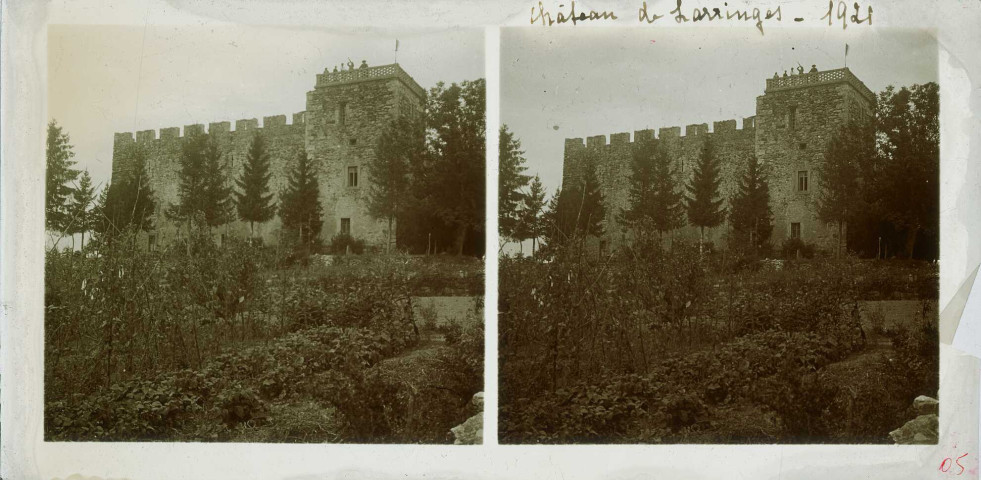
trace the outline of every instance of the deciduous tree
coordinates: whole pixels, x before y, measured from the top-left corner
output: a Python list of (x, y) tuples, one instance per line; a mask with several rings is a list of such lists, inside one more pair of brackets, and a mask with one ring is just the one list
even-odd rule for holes
[(425, 127), (420, 118), (408, 115), (402, 115), (395, 119), (382, 133), (377, 144), (375, 157), (367, 166), (368, 175), (371, 180), (369, 189), (368, 206), (368, 214), (388, 221), (388, 250), (395, 241), (394, 233), (395, 221), (407, 213), (411, 196), (411, 170), (413, 165), (422, 164), (426, 155), (425, 134)]

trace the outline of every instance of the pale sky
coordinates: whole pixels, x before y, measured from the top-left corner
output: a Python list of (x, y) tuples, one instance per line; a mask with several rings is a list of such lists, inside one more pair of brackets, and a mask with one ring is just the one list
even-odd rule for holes
[(395, 62), (395, 39), (399, 40), (398, 63), (426, 90), (441, 80), (447, 83), (484, 78), (484, 35), (482, 29), (448, 30), (379, 31), (366, 29), (333, 31), (265, 27), (131, 26), (50, 26), (48, 41), (48, 119), (56, 119), (71, 137), (79, 167), (88, 169), (97, 185), (110, 179), (113, 133), (188, 125), (241, 119), (286, 114), (291, 123), (291, 114), (305, 110), (306, 92), (313, 89), (317, 73), (351, 59), (357, 66), (363, 58), (370, 66)]
[(898, 86), (937, 81), (937, 46), (934, 37), (927, 31), (914, 30), (851, 28), (844, 33), (839, 29), (788, 29), (768, 28), (764, 37), (755, 28), (689, 28), (683, 29), (638, 27), (634, 28), (582, 28), (578, 29), (508, 28), (501, 32), (501, 119), (521, 140), (530, 174), (539, 173), (550, 194), (561, 182), (564, 139), (674, 126), (702, 123), (732, 119), (742, 128), (742, 118), (755, 115), (756, 97), (763, 94), (765, 79), (801, 64), (807, 72), (814, 63), (820, 71), (844, 67), (845, 43), (849, 44), (848, 67), (875, 93), (892, 84)]

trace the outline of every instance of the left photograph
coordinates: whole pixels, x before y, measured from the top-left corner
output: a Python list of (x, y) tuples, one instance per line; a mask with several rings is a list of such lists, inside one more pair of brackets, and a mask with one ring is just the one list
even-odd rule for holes
[(45, 225), (44, 436), (46, 441), (111, 441), (482, 444), (484, 335), (485, 141), (484, 35), (482, 30), (307, 30), (269, 27), (107, 26), (61, 26), (48, 29)]

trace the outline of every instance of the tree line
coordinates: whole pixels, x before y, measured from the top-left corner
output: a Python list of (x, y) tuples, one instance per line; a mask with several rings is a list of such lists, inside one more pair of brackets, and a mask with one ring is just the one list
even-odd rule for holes
[[(838, 227), (841, 247), (867, 257), (937, 258), (939, 219), (939, 99), (937, 83), (930, 83), (897, 89), (891, 86), (879, 94), (874, 120), (865, 122), (853, 118), (826, 146), (823, 164), (819, 166), (818, 219)], [(727, 202), (720, 194), (721, 166), (712, 141), (704, 142), (689, 178), (680, 186), (677, 162), (660, 141), (653, 139), (634, 143), (627, 183), (627, 206), (610, 217), (631, 230), (635, 242), (661, 241), (665, 234), (687, 225), (698, 227), (701, 244), (706, 228), (716, 227), (729, 220), (728, 246), (760, 252), (768, 249), (774, 220), (770, 205), (769, 169), (751, 154), (741, 167), (735, 193)], [(607, 209), (597, 175), (595, 159), (587, 156), (547, 202), (539, 178), (526, 175), (525, 157), (518, 139), (503, 125), (500, 136), (499, 221), (502, 239), (509, 241), (533, 240), (533, 252), (539, 239), (547, 248), (578, 242), (582, 245), (586, 237), (605, 235)]]
[[(114, 182), (107, 183), (98, 194), (87, 171), (77, 170), (70, 138), (54, 120), (47, 130), (46, 230), (65, 237), (81, 234), (84, 247), (86, 233), (103, 242), (110, 242), (115, 234), (130, 228), (150, 232), (154, 229), (155, 212), (160, 211), (181, 230), (211, 230), (237, 220), (249, 223), (251, 238), (256, 238), (255, 227), (280, 216), (285, 242), (307, 246), (318, 244), (323, 222), (318, 165), (299, 147), (293, 154), (286, 187), (275, 195), (271, 189), (270, 151), (263, 135), (257, 131), (251, 138), (242, 170), (235, 179), (229, 179), (229, 158), (221, 150), (215, 137), (204, 133), (186, 137), (181, 145), (176, 202), (159, 206), (148, 177), (146, 146), (134, 142), (116, 155), (121, 168)], [(375, 148), (375, 156), (366, 166), (369, 179), (368, 205), (371, 216), (389, 221), (389, 244), (416, 251), (482, 254), (484, 215), (484, 79), (447, 86), (441, 82), (429, 92), (425, 109), (417, 115), (405, 114), (393, 119), (382, 133)], [(396, 220), (399, 239), (391, 238)]]

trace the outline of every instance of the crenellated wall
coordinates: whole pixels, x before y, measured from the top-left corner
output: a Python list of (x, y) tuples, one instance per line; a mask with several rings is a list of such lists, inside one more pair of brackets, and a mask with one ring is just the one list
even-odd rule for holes
[[(616, 246), (630, 238), (630, 232), (616, 219), (620, 212), (628, 207), (628, 189), (633, 151), (642, 142), (655, 141), (667, 150), (668, 155), (675, 161), (676, 183), (680, 188), (690, 179), (694, 165), (705, 142), (712, 142), (720, 162), (722, 181), (720, 188), (721, 196), (728, 208), (728, 199), (735, 193), (738, 174), (754, 151), (755, 134), (754, 117), (743, 119), (743, 128), (737, 128), (737, 120), (714, 122), (711, 130), (708, 124), (686, 125), (683, 136), (681, 127), (658, 128), (656, 135), (653, 129), (634, 131), (632, 136), (626, 132), (610, 134), (608, 144), (606, 135), (589, 136), (584, 143), (582, 138), (565, 139), (565, 166), (563, 176), (563, 184), (580, 180), (584, 162), (593, 161), (604, 197), (606, 212), (604, 227), (611, 246)], [(718, 243), (722, 238), (725, 227), (706, 230), (706, 239)], [(688, 238), (698, 238), (698, 231), (690, 226), (679, 230), (676, 234)]]
[[(178, 202), (179, 175), (181, 150), (185, 139), (193, 135), (206, 134), (213, 136), (217, 142), (229, 169), (229, 178), (232, 183), (240, 176), (252, 138), (260, 132), (265, 138), (271, 166), (270, 188), (275, 197), (286, 187), (289, 169), (296, 155), (305, 145), (305, 112), (300, 112), (292, 115), (292, 122), (288, 123), (286, 115), (263, 117), (260, 125), (258, 118), (235, 120), (235, 130), (231, 129), (232, 121), (210, 122), (206, 128), (204, 124), (192, 124), (181, 127), (172, 127), (155, 130), (145, 130), (134, 133), (116, 133), (114, 140), (113, 169), (113, 181), (117, 180), (119, 175), (129, 171), (129, 166), (124, 162), (126, 149), (135, 144), (144, 149), (148, 173), (157, 202), (155, 217), (156, 230), (153, 234), (157, 243), (164, 244), (173, 241), (177, 234), (177, 227), (165, 218), (165, 211), (173, 204)], [(272, 220), (256, 227), (256, 235), (264, 236), (264, 241), (274, 243), (278, 238), (280, 222), (277, 216)], [(240, 236), (249, 236), (249, 226), (246, 222), (235, 221), (219, 229), (221, 234)]]
[[(632, 142), (628, 133), (611, 134), (609, 144), (605, 135), (565, 140), (563, 184), (579, 180), (584, 162), (594, 161), (606, 202), (606, 241), (613, 245), (626, 241), (630, 234), (616, 219), (618, 212), (627, 206), (632, 150), (639, 141), (656, 140), (675, 162), (678, 189), (682, 189), (689, 180), (700, 150), (706, 141), (712, 142), (721, 164), (720, 192), (727, 208), (738, 187), (738, 181), (749, 158), (755, 154), (768, 171), (771, 202), (774, 219), (771, 243), (778, 247), (798, 225), (801, 238), (826, 250), (834, 249), (839, 239), (837, 227), (819, 220), (816, 211), (821, 179), (819, 173), (827, 144), (850, 121), (869, 121), (875, 112), (875, 96), (847, 68), (767, 79), (765, 93), (757, 98), (756, 116), (743, 118), (741, 129), (735, 120), (715, 121), (710, 129), (708, 124), (694, 124), (681, 127), (659, 128), (656, 137), (653, 130), (634, 131)], [(719, 243), (728, 229), (726, 224), (707, 232), (708, 240)], [(675, 236), (697, 238), (697, 229), (685, 226)], [(806, 188), (799, 182), (802, 175), (807, 177)]]

